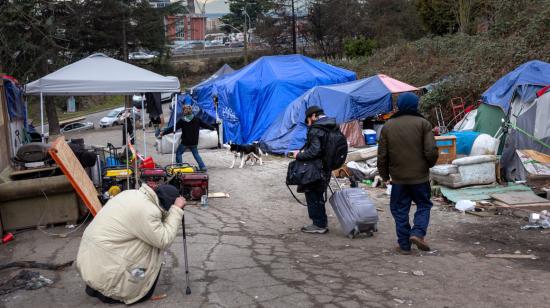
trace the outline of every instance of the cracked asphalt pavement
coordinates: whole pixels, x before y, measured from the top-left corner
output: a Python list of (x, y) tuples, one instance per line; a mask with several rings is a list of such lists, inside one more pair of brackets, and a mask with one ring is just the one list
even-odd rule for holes
[[(309, 222), (306, 209), (294, 200), (284, 184), (288, 160), (271, 156), (266, 158), (264, 166), (247, 166), (243, 169), (228, 169), (232, 157), (224, 150), (201, 151), (209, 168), (211, 192), (226, 192), (231, 198), (210, 199), (208, 209), (193, 204), (186, 207), (187, 242), (189, 253), (191, 295), (186, 295), (182, 232), (167, 251), (156, 294), (167, 294), (165, 298), (136, 305), (140, 307), (547, 307), (550, 300), (548, 262), (550, 252), (546, 235), (536, 231), (519, 231), (521, 221), (516, 218), (504, 217), (484, 218), (460, 214), (438, 206), (433, 207), (428, 239), (435, 251), (430, 253), (416, 251), (411, 257), (394, 254), (395, 236), (393, 221), (382, 189), (368, 189), (369, 195), (377, 205), (380, 217), (379, 230), (373, 237), (362, 236), (352, 240), (343, 235), (331, 208), (327, 203), (330, 233), (323, 235), (302, 234), (298, 229)], [(84, 292), (84, 285), (73, 266), (59, 271), (39, 270), (44, 276), (54, 280), (54, 285), (33, 291), (21, 290), (0, 296), (0, 307), (76, 307), (103, 306), (97, 299), (88, 297)], [(34, 230), (16, 235), (16, 240), (0, 247), (0, 263), (23, 260), (60, 263), (75, 259), (83, 228), (64, 237), (54, 236)], [(539, 256), (538, 260), (510, 260), (485, 258), (486, 253), (515, 253), (518, 249), (522, 253), (531, 253)], [(110, 136), (119, 135), (118, 130), (101, 130), (85, 136), (98, 144)], [(0, 284), (12, 277), (18, 270), (1, 270)], [(64, 233), (70, 230), (63, 227), (45, 229), (51, 233)], [(157, 156), (160, 162), (168, 163), (169, 155)], [(189, 152), (184, 157), (192, 160)]]

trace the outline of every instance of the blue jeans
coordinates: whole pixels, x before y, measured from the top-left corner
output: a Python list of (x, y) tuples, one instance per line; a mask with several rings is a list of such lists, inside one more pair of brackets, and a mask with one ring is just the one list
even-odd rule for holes
[(305, 192), (305, 195), (307, 204), (308, 214), (314, 225), (321, 228), (327, 228), (327, 217), (325, 208), (324, 193), (323, 191), (315, 191), (311, 191)]
[(183, 161), (183, 155), (186, 150), (189, 149), (193, 155), (194, 158), (199, 166), (199, 169), (206, 171), (207, 169), (203, 161), (198, 152), (197, 146), (185, 146), (181, 144), (177, 147), (176, 154), (176, 163), (182, 163)]
[[(410, 236), (415, 236), (423, 238), (426, 235), (429, 222), (432, 203), (430, 199), (431, 195), (431, 190), (429, 182), (409, 185), (401, 184), (396, 184), (392, 185), (390, 201), (390, 208), (396, 224), (396, 231), (400, 248), (404, 250), (411, 250)], [(414, 215), (413, 226), (412, 229), (409, 222), (409, 213), (412, 200), (418, 206)]]

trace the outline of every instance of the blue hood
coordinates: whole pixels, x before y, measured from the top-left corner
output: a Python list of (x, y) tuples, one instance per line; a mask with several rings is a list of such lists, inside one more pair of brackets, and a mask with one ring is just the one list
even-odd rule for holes
[(416, 95), (412, 93), (407, 92), (402, 94), (398, 97), (397, 104), (399, 111), (418, 111), (418, 109), (419, 97)]

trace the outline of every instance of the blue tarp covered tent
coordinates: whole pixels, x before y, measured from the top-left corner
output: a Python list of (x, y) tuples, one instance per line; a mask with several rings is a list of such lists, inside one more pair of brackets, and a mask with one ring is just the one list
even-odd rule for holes
[(242, 144), (248, 144), (258, 140), (277, 117), (292, 101), (314, 86), (341, 83), (355, 80), (355, 73), (347, 70), (329, 65), (301, 55), (288, 55), (284, 56), (265, 56), (238, 71), (222, 78), (214, 83), (214, 94), (218, 96), (219, 102), (218, 113), (223, 122), (224, 132), (224, 141)]
[(310, 90), (290, 104), (286, 109), (270, 127), (261, 138), (261, 144), (263, 149), (271, 153), (282, 154), (302, 148), (305, 142), (307, 130), (305, 123), (305, 110), (312, 105), (320, 106), (328, 116), (335, 117), (338, 124), (386, 113), (392, 110), (392, 94), (396, 93), (419, 90), (414, 87), (381, 74), (367, 78), (342, 84), (326, 86), (318, 86)]
[(215, 110), (213, 102), (213, 93), (214, 83), (219, 80), (223, 77), (234, 72), (233, 68), (226, 64), (224, 64), (218, 71), (205, 80), (191, 88), (192, 97), (195, 102), (201, 109), (204, 113), (208, 114), (209, 118), (214, 119), (214, 122), (216, 117)]
[(170, 116), (168, 122), (165, 126), (170, 127), (173, 125), (174, 121), (174, 108), (177, 112), (176, 116), (176, 120), (180, 118), (182, 115), (183, 106), (186, 105), (192, 105), (192, 100), (190, 96), (184, 93), (178, 93), (177, 98), (177, 104), (174, 106), (172, 103), (170, 109), (171, 109)]
[(523, 64), (500, 79), (487, 90), (483, 93), (481, 98), (484, 103), (495, 106), (501, 107), (506, 114), (508, 113), (511, 103), (513, 99), (519, 99), (521, 103), (530, 103), (535, 99), (537, 90), (548, 85), (550, 78), (550, 64), (539, 60), (534, 60)]

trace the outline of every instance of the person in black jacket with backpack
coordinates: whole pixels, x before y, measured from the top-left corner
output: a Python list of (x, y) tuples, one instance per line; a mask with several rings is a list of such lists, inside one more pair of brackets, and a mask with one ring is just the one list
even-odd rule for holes
[[(307, 161), (320, 160), (322, 163), (318, 165), (324, 166), (325, 157), (332, 154), (326, 152), (326, 136), (332, 130), (340, 130), (335, 119), (325, 115), (323, 109), (317, 106), (311, 106), (306, 111), (306, 123), (309, 127), (305, 146), (299, 151), (294, 152), (295, 159), (299, 161)], [(323, 166), (323, 170), (324, 179), (308, 185), (299, 186), (297, 191), (306, 193), (305, 194), (309, 216), (313, 223), (302, 227), (301, 231), (307, 233), (315, 233), (324, 234), (328, 232), (327, 224), (328, 222), (325, 207), (327, 186), (330, 180), (331, 169)]]
[[(211, 130), (215, 130), (215, 128), (196, 117), (194, 117), (191, 106), (187, 105), (183, 107), (183, 117), (176, 122), (176, 131), (180, 129), (182, 130), (181, 141), (176, 152), (176, 163), (183, 163), (182, 157), (187, 148), (190, 150), (199, 166), (199, 169), (203, 171), (208, 171), (197, 149), (199, 137), (199, 132), (201, 127)], [(160, 133), (160, 138), (166, 134), (172, 133), (174, 130), (173, 126), (167, 127)]]

